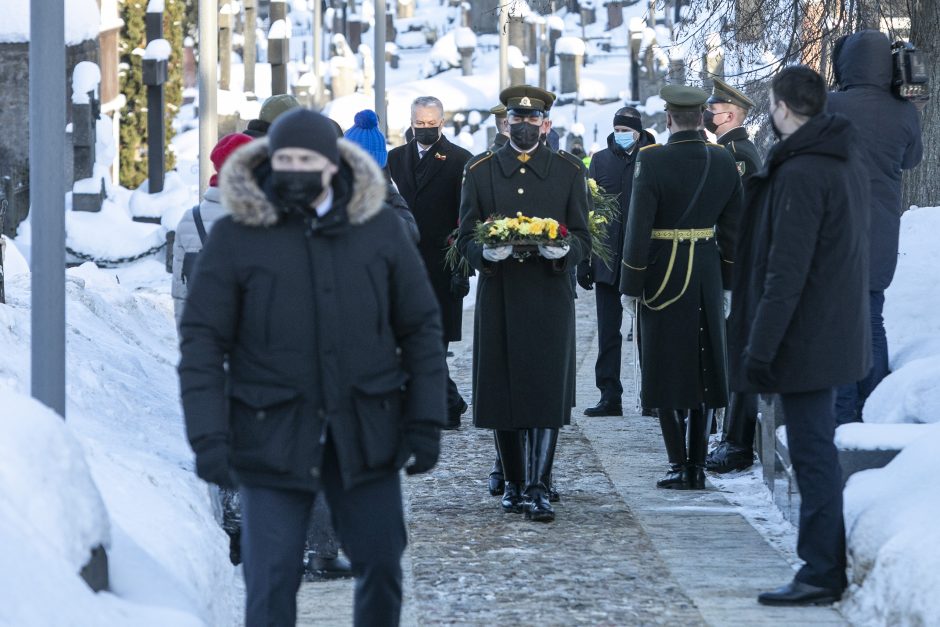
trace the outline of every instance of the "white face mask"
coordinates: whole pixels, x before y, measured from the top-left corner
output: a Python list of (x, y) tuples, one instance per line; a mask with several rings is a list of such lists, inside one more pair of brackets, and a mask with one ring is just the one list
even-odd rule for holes
[(614, 131), (614, 141), (625, 151), (629, 150), (634, 145), (635, 141), (633, 132), (618, 132)]

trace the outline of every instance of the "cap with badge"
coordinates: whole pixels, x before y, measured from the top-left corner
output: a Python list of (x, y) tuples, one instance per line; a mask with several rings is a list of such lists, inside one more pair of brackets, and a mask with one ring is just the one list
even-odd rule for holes
[(493, 114), (496, 117), (506, 117), (508, 112), (506, 106), (501, 103), (489, 109), (489, 113)]
[(722, 80), (718, 78), (713, 78), (714, 84), (712, 94), (707, 100), (707, 104), (725, 103), (735, 105), (747, 111), (754, 107), (755, 103), (740, 91), (732, 87)]
[(665, 110), (676, 112), (701, 112), (709, 96), (705, 91), (691, 86), (670, 84), (663, 87), (660, 92), (660, 96), (666, 103)]
[(537, 87), (523, 84), (511, 86), (503, 90), (500, 94), (500, 101), (507, 111), (526, 114), (530, 114), (534, 112), (547, 113), (551, 108), (556, 98), (554, 94)]

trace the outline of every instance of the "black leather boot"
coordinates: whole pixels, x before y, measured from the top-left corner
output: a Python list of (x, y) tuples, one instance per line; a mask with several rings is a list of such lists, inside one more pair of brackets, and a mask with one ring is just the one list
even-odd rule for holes
[(687, 489), (696, 490), (705, 490), (705, 461), (710, 431), (713, 422), (714, 410), (703, 407), (689, 411), (688, 426), (688, 451), (689, 461), (688, 484)]
[(726, 414), (723, 432), (723, 440), (706, 458), (706, 469), (718, 473), (725, 473), (744, 470), (752, 465), (754, 461), (754, 455), (753, 446), (756, 427), (758, 408), (758, 395), (733, 393)]
[(560, 502), (560, 496), (555, 488), (551, 470), (553, 467), (554, 454), (557, 447), (557, 442), (559, 431), (558, 429), (549, 429), (551, 433), (549, 437), (551, 438), (549, 454), (550, 458), (546, 464), (549, 470), (547, 475), (542, 475), (540, 479), (542, 483), (546, 488), (549, 502)]
[(664, 489), (687, 489), (688, 481), (688, 464), (686, 446), (685, 410), (680, 410), (659, 408), (658, 414), (668, 459), (670, 464), (670, 470), (662, 479), (657, 482), (657, 487)]
[(526, 484), (524, 506), (527, 519), (538, 522), (550, 522), (554, 520), (555, 514), (548, 498), (548, 489), (541, 478), (550, 476), (554, 453), (554, 445), (557, 440), (557, 429), (534, 428), (527, 430), (526, 441)]
[(504, 490), (504, 476), (502, 464), (499, 455), (499, 447), (495, 437), (494, 431), (494, 441), (496, 452), (496, 457), (488, 479), (488, 489), (491, 496), (498, 496), (503, 494)]
[(505, 480), (503, 497), (501, 501), (501, 506), (505, 512), (518, 513), (523, 512), (523, 488), (525, 476), (525, 459), (523, 445), (523, 432), (515, 430), (495, 430), (495, 435)]

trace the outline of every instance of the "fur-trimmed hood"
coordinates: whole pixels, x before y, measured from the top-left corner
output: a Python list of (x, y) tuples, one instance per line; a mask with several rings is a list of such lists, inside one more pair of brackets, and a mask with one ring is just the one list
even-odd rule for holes
[[(256, 167), (270, 157), (268, 139), (262, 138), (240, 147), (226, 162), (220, 175), (221, 203), (232, 215), (234, 221), (248, 226), (267, 227), (277, 224), (281, 213), (270, 201), (253, 174)], [(339, 156), (353, 172), (352, 193), (346, 208), (349, 223), (353, 225), (363, 224), (376, 215), (384, 207), (386, 195), (386, 180), (378, 166), (370, 155), (353, 143), (344, 139), (338, 139)]]

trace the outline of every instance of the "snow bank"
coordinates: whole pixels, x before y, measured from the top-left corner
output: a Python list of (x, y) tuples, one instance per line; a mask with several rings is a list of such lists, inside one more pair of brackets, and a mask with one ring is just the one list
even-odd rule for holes
[[(239, 625), (242, 603), (237, 583), (238, 572), (228, 561), (228, 540), (214, 519), (208, 489), (192, 472), (192, 454), (184, 438), (175, 365), (178, 359), (172, 301), (163, 263), (151, 260), (113, 271), (100, 270), (90, 263), (67, 271), (67, 421), (38, 414), (29, 402), (15, 396), (29, 389), (30, 276), (22, 273), (7, 277), (8, 305), (0, 305), (0, 451), (0, 543), (4, 562), (17, 567), (0, 569), (0, 624), (28, 627), (64, 624), (106, 626)], [(23, 505), (11, 506), (11, 495), (30, 496), (56, 515), (57, 531), (68, 534), (72, 525), (89, 520), (91, 514), (72, 500), (87, 493), (86, 486), (93, 479), (110, 521), (110, 593), (93, 594), (75, 573), (74, 556), (43, 537), (48, 532), (38, 516), (25, 516)], [(74, 457), (82, 452), (87, 466), (83, 478)], [(56, 499), (69, 505), (65, 515), (53, 509)], [(7, 410), (25, 402), (30, 414)], [(67, 479), (54, 473), (69, 468)]]
[(863, 626), (902, 625), (940, 625), (940, 605), (936, 601), (940, 583), (940, 525), (940, 488), (934, 479), (940, 472), (940, 425), (928, 425), (918, 440), (910, 444), (885, 468), (860, 472), (849, 479), (844, 495), (846, 526), (852, 581), (849, 597), (842, 603), (842, 610), (852, 624)]
[[(100, 13), (97, 0), (65, 0), (65, 44), (73, 45), (98, 38), (100, 27)], [(30, 27), (30, 2), (26, 0), (0, 0), (0, 14), (3, 18), (0, 22), (0, 43), (21, 43), (29, 41)]]
[(837, 428), (834, 440), (837, 448), (841, 450), (865, 450), (869, 451), (886, 450), (900, 450), (930, 433), (933, 427), (928, 425), (850, 423), (842, 425)]
[(891, 287), (887, 290), (884, 314), (892, 372), (874, 391), (864, 406), (863, 418), (866, 423), (940, 422), (940, 386), (935, 385), (940, 378), (940, 298), (940, 275), (935, 271), (940, 264), (940, 250), (936, 247), (933, 234), (940, 230), (940, 207), (913, 208), (902, 216), (897, 271)]

